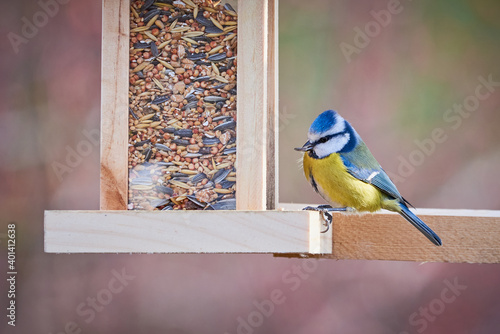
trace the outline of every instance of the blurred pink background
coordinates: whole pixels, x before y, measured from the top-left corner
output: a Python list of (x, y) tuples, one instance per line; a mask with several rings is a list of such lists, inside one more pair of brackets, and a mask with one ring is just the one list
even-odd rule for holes
[[(55, 171), (82, 142), (88, 140), (84, 132), (99, 130), (101, 1), (62, 3), (34, 34), (13, 48), (12, 33), (23, 37), (23, 16), (30, 22), (50, 0), (6, 2), (0, 14), (1, 55), (0, 98), (0, 205), (2, 216), (0, 227), (0, 270), (7, 273), (6, 235), (8, 223), (16, 222), (17, 247), (16, 328), (6, 324), (7, 281), (0, 281), (1, 333), (294, 333), (497, 333), (500, 326), (500, 269), (498, 265), (285, 259), (264, 255), (60, 255), (43, 253), (43, 211), (58, 209), (98, 209), (99, 188), (99, 147), (91, 145), (82, 160), (73, 160), (71, 170)], [(500, 135), (497, 129), (500, 119), (500, 89), (496, 89), (453, 129), (455, 122), (445, 118), (448, 109), (474, 95), (482, 77), (500, 81), (500, 3), (492, 0), (430, 1), (401, 1), (399, 13), (390, 15), (390, 21), (347, 58), (340, 45), (356, 46), (356, 29), (375, 21), (372, 11), (388, 10), (391, 1), (312, 1), (282, 0), (280, 4), (280, 202), (323, 203), (304, 179), (296, 160), (300, 157), (292, 149), (305, 143), (307, 130), (313, 119), (325, 109), (335, 109), (353, 124), (387, 172), (399, 178), (395, 181), (402, 194), (417, 207), (485, 209), (500, 209), (498, 168), (500, 161)], [(434, 129), (442, 129), (448, 140), (438, 144), (408, 173), (400, 174), (401, 161), (418, 156), (418, 143), (430, 138)]]

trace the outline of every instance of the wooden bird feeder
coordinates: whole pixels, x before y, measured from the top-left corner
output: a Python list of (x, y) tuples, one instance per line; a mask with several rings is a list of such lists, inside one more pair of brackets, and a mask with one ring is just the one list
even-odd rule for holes
[(333, 225), (327, 233), (321, 233), (324, 227), (320, 213), (300, 210), (304, 205), (278, 204), (278, 0), (237, 1), (237, 40), (238, 46), (237, 73), (236, 210), (215, 211), (197, 210), (150, 211), (146, 210), (127, 210), (129, 190), (128, 152), (129, 120), (129, 83), (130, 1), (103, 0), (101, 108), (101, 157), (100, 210), (80, 211), (45, 211), (45, 252), (50, 253), (269, 253), (281, 256), (311, 256), (338, 259), (356, 259), (496, 263), (500, 262), (500, 211), (446, 210), (419, 209), (418, 214), (442, 238), (444, 246), (436, 247), (397, 214), (383, 213), (356, 215), (333, 214)]

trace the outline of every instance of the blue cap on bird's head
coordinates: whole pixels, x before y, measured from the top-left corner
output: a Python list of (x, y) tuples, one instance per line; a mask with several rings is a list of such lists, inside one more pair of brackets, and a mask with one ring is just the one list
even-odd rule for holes
[(348, 152), (354, 148), (358, 141), (357, 134), (347, 121), (345, 121), (335, 110), (327, 110), (319, 115), (313, 122), (308, 133), (308, 141), (303, 147), (294, 149), (298, 151), (309, 152), (315, 157), (322, 158), (337, 152)]
[(309, 132), (311, 134), (320, 134), (328, 130), (329, 128), (340, 121), (336, 118), (340, 118), (342, 121), (342, 117), (340, 117), (336, 111), (332, 110), (327, 110), (319, 115), (313, 122), (310, 127)]
[(323, 136), (327, 133), (339, 133), (345, 130), (345, 121), (336, 111), (332, 110), (327, 110), (319, 115), (313, 122), (310, 127), (308, 134), (309, 140), (314, 141)]

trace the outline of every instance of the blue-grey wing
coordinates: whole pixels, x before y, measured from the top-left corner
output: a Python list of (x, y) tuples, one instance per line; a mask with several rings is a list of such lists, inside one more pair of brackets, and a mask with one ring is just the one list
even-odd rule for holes
[(349, 152), (340, 153), (340, 156), (349, 173), (354, 177), (364, 182), (371, 184), (390, 196), (396, 199), (400, 199), (402, 202), (406, 202), (402, 197), (392, 181), (371, 153), (368, 148), (362, 140), (358, 139), (358, 144), (355, 149)]

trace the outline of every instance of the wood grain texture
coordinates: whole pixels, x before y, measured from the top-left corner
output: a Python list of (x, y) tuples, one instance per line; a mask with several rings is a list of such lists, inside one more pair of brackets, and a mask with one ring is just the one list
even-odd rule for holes
[(275, 210), (278, 202), (279, 192), (278, 186), (279, 182), (278, 175), (279, 149), (279, 98), (278, 55), (278, 33), (279, 29), (278, 12), (278, 0), (268, 0), (268, 27), (267, 41), (268, 45), (267, 60), (267, 109), (266, 107), (268, 133), (267, 138), (267, 151), (266, 182), (267, 186), (266, 193), (266, 210)]
[(237, 140), (237, 181), (236, 186), (237, 210), (262, 210), (274, 208), (277, 196), (277, 163), (277, 134), (275, 130), (277, 125), (277, 59), (277, 5), (276, 0), (261, 0), (249, 1), (239, 0), (238, 5), (238, 65)]
[(500, 217), (463, 216), (419, 215), (441, 238), (444, 246), (438, 247), (433, 245), (418, 231), (397, 214), (369, 214), (356, 217), (351, 217), (340, 214), (334, 214), (335, 223), (333, 227), (333, 253), (332, 258), (341, 259), (365, 259), (443, 262), (500, 263)]
[(128, 187), (128, 153), (127, 149), (128, 123), (128, 72), (129, 66), (128, 62), (129, 30), (129, 2), (117, 0), (103, 0), (102, 18), (102, 51), (101, 74), (101, 151), (100, 196), (100, 208), (104, 210), (125, 210), (127, 205)]
[(331, 235), (320, 233), (322, 223), (317, 212), (241, 211), (173, 211), (167, 212), (153, 211), (45, 211), (45, 252), (52, 253), (126, 253), (131, 252), (148, 253), (310, 253), (331, 252)]
[[(414, 212), (440, 236), (443, 242), (443, 246), (437, 247), (432, 244), (417, 230), (407, 222), (398, 214), (386, 212), (370, 214), (350, 214), (334, 213), (332, 228), (333, 232), (333, 255), (326, 255), (320, 257), (335, 259), (386, 260), (429, 262), (486, 263), (500, 263), (500, 211), (480, 210), (453, 210), (419, 209)], [(289, 209), (297, 209), (306, 205), (279, 205)]]

